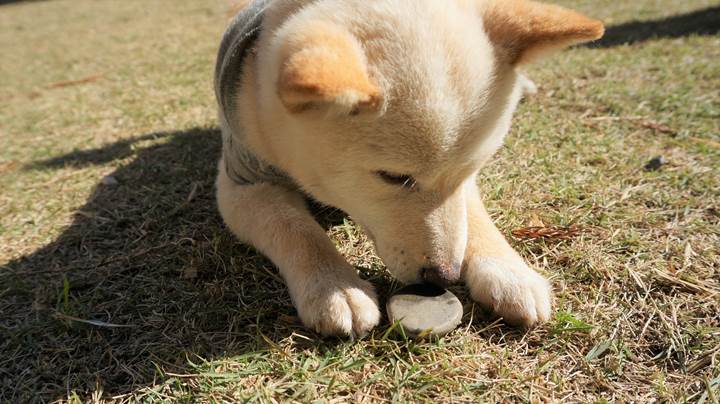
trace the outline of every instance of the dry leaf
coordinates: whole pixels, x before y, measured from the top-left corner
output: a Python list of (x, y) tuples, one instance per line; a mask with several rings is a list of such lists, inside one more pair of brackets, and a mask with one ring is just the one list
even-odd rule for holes
[(675, 131), (667, 125), (654, 122), (650, 121), (643, 121), (639, 124), (644, 128), (649, 129), (662, 133), (671, 134), (676, 134), (676, 131)]

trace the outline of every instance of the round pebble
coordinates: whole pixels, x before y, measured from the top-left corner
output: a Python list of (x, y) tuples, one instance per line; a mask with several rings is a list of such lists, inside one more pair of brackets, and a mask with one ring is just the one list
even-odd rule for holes
[(402, 288), (391, 297), (386, 306), (389, 319), (393, 323), (399, 320), (400, 324), (407, 335), (414, 337), (421, 335), (436, 336), (442, 336), (453, 330), (461, 322), (463, 311), (462, 305), (457, 297), (449, 291), (436, 286), (425, 284), (416, 284)]

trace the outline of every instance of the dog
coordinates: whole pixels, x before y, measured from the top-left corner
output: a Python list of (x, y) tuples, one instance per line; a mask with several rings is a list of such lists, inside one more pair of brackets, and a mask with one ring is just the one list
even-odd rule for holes
[(603, 23), (562, 7), (523, 0), (253, 0), (240, 9), (222, 39), (215, 72), (215, 86), (223, 144), (216, 185), (218, 208), (227, 226), (241, 241), (252, 245), (274, 263), (287, 284), (291, 298), (304, 325), (325, 336), (361, 337), (373, 329), (381, 318), (375, 290), (346, 262), (306, 207), (306, 197), (345, 212), (364, 229), (393, 277), (404, 283), (430, 282), (444, 287), (463, 280), (475, 301), (514, 326), (531, 327), (551, 318), (552, 292), (549, 282), (526, 264), (494, 225), (483, 204), (476, 182), (482, 167), (501, 146), (527, 81), (517, 69), (555, 50), (602, 37)]

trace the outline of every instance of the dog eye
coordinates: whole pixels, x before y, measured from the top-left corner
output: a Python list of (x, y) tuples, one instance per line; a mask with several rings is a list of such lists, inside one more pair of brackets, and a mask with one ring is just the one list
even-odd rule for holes
[(401, 186), (407, 188), (414, 188), (416, 185), (416, 181), (411, 175), (396, 174), (385, 171), (379, 171), (375, 173), (384, 181), (389, 184), (394, 185)]

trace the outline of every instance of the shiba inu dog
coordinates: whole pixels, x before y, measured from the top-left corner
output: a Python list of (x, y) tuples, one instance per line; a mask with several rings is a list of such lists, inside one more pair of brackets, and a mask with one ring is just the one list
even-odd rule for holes
[(483, 165), (502, 144), (524, 84), (517, 68), (555, 49), (601, 37), (604, 29), (602, 23), (561, 7), (523, 0), (253, 0), (240, 10), (223, 37), (216, 68), (216, 92), (224, 144), (217, 182), (217, 200), (223, 220), (240, 240), (256, 247), (280, 269), (303, 324), (324, 335), (356, 336), (365, 334), (380, 322), (378, 303), (373, 287), (361, 278), (339, 253), (306, 208), (306, 196), (346, 212), (366, 231), (391, 274), (404, 283), (429, 282), (445, 286), (463, 279), (474, 300), (514, 325), (530, 327), (551, 317), (552, 292), (548, 281), (528, 266), (498, 231), (485, 209), (475, 181)]

